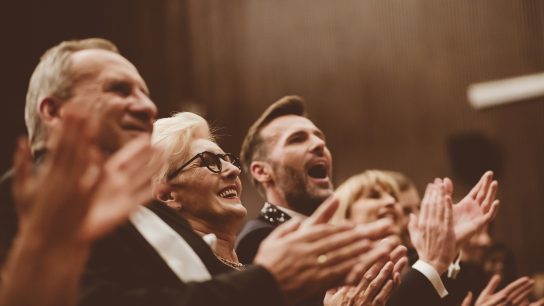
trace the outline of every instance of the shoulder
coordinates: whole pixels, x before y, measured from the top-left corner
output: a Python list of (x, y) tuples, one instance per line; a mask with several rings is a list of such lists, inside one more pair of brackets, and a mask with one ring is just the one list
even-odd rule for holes
[(257, 219), (252, 220), (248, 221), (240, 233), (237, 240), (236, 245), (236, 251), (240, 261), (246, 264), (253, 262), (253, 260), (256, 254), (260, 244), (275, 228), (276, 226), (270, 224), (263, 220)]

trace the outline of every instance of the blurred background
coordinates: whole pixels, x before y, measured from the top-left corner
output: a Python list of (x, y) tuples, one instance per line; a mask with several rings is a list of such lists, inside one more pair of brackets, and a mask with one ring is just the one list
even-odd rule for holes
[[(493, 238), (515, 252), (518, 271), (525, 274), (544, 271), (544, 97), (477, 111), (469, 106), (465, 93), (469, 84), (544, 71), (544, 0), (465, 0), (443, 1), (421, 0), (260, 0), (141, 0), (45, 1), (4, 1), (1, 12), (3, 117), (1, 121), (1, 171), (9, 168), (16, 137), (25, 133), (23, 111), (28, 80), (42, 52), (62, 40), (91, 37), (104, 37), (116, 43), (124, 55), (136, 65), (147, 82), (162, 117), (178, 111), (197, 111), (220, 129), (220, 143), (226, 151), (238, 152), (247, 128), (270, 103), (287, 94), (298, 94), (306, 99), (310, 117), (326, 134), (334, 159), (335, 185), (352, 175), (371, 167), (404, 172), (414, 179), (420, 190), (436, 176), (451, 176), (455, 182), (457, 197), (462, 197), (486, 169), (493, 169), (500, 182), (501, 209), (493, 227)], [(246, 178), (243, 201), (253, 218), (263, 202)]]

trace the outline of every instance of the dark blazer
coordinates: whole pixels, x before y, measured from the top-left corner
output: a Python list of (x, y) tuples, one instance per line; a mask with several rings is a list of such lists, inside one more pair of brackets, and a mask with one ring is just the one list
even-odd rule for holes
[(238, 236), (236, 244), (236, 251), (238, 258), (241, 263), (248, 264), (252, 263), (256, 255), (258, 249), (261, 243), (276, 227), (265, 220), (261, 217), (257, 218), (258, 219), (253, 219), (247, 222)]
[[(209, 281), (183, 283), (166, 264), (154, 249), (140, 234), (129, 221), (107, 236), (93, 244), (90, 257), (81, 281), (79, 305), (108, 306), (134, 306), (138, 305), (145, 306), (157, 305), (164, 306), (208, 306), (213, 305), (230, 306), (245, 306), (264, 305), (271, 306), (284, 305), (283, 294), (273, 276), (262, 267), (250, 266), (246, 271), (235, 271), (219, 262), (208, 246), (191, 228), (187, 221), (165, 206), (159, 203), (154, 203), (149, 207), (183, 237), (201, 259), (212, 276)], [(11, 175), (3, 175), (0, 185), (0, 259), (3, 263), (15, 237), (18, 224), (11, 189)]]
[(235, 271), (219, 262), (208, 246), (191, 228), (187, 221), (178, 216), (174, 211), (160, 203), (154, 203), (149, 207), (187, 241), (206, 266), (212, 277), (210, 281), (182, 283), (162, 259), (140, 234), (132, 224), (128, 223), (94, 245), (87, 268), (82, 279), (80, 305), (185, 305), (189, 306), (208, 305), (231, 305), (235, 306), (246, 305), (283, 305), (283, 297), (279, 287), (272, 275), (262, 267), (250, 267), (244, 271)]
[[(253, 260), (260, 244), (281, 222), (279, 220), (286, 220), (285, 216), (280, 215), (274, 210), (266, 209), (267, 204), (265, 204), (258, 217), (249, 221), (243, 228), (238, 237), (236, 245), (236, 251), (241, 262), (250, 264)], [(414, 269), (410, 269), (403, 277), (401, 284), (393, 293), (387, 304), (389, 306), (414, 305), (430, 306), (441, 305), (448, 305), (447, 301), (440, 297), (428, 279), (421, 273)], [(274, 206), (269, 204), (267, 206)]]

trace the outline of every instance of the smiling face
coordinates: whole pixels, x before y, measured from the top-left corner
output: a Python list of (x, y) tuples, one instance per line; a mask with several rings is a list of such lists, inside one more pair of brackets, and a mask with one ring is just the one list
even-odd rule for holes
[(394, 225), (393, 233), (400, 234), (401, 230), (401, 208), (393, 192), (387, 188), (378, 184), (374, 184), (373, 186), (366, 188), (358, 199), (353, 202), (349, 208), (348, 215), (350, 220), (360, 224), (363, 224), (371, 222), (384, 218), (388, 218), (392, 220)]
[(326, 145), (324, 134), (307, 118), (294, 115), (288, 115), (274, 119), (266, 126), (260, 132), (267, 150), (266, 161), (269, 165), (271, 170), (271, 181), (263, 187), (282, 198), (278, 202), (284, 201), (291, 208), (303, 214), (309, 215), (327, 198), (332, 194), (333, 188), (331, 180), (332, 168), (332, 156)]
[(101, 148), (106, 151), (114, 152), (134, 137), (144, 134), (150, 135), (153, 121), (157, 113), (156, 107), (149, 97), (149, 93), (145, 83), (134, 66), (127, 60), (119, 54), (104, 50), (96, 49), (89, 49), (74, 53), (71, 58), (72, 62), (71, 69), (76, 80), (71, 97), (65, 102), (74, 104), (78, 103), (83, 107), (88, 107), (91, 115), (97, 118), (99, 129), (98, 141)]
[[(240, 197), (242, 189), (239, 176), (242, 171), (232, 164), (222, 160), (222, 169), (221, 173), (214, 173), (209, 170), (201, 159), (197, 158), (180, 172), (170, 183), (171, 189), (172, 202), (178, 204), (179, 211), (181, 215), (190, 221), (194, 221), (199, 223), (214, 224), (214, 226), (218, 226), (222, 224), (227, 225), (243, 220), (247, 212), (245, 207), (241, 204)], [(190, 157), (205, 151), (213, 153), (224, 153), (216, 143), (206, 139), (197, 139), (191, 142), (190, 151)], [(186, 160), (179, 161), (179, 165), (185, 164)]]

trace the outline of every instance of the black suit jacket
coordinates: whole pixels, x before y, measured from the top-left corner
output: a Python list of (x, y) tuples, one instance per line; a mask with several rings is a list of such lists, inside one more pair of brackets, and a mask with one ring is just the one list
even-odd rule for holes
[(132, 224), (128, 223), (94, 245), (87, 269), (82, 280), (80, 305), (186, 305), (190, 306), (209, 305), (230, 305), (234, 306), (247, 305), (283, 305), (283, 297), (278, 285), (272, 276), (263, 267), (250, 267), (244, 271), (235, 271), (219, 262), (206, 243), (193, 231), (188, 223), (169, 208), (159, 203), (154, 203), (150, 207), (153, 211), (183, 237), (201, 259), (212, 276), (210, 281), (182, 283), (162, 259), (140, 234)]
[[(188, 306), (203, 306), (220, 305), (245, 306), (264, 305), (271, 306), (284, 305), (283, 296), (277, 283), (271, 274), (262, 267), (254, 266), (244, 271), (234, 271), (219, 262), (206, 243), (193, 231), (188, 222), (160, 203), (154, 203), (149, 207), (184, 238), (201, 259), (212, 276), (209, 281), (182, 283), (162, 259), (140, 234), (133, 225), (128, 222), (93, 245), (90, 257), (81, 281), (79, 305), (106, 306), (110, 305), (123, 306), (135, 305)], [(11, 189), (11, 175), (3, 175), (0, 185), (0, 259), (3, 263), (15, 237), (18, 224)]]
[[(417, 270), (411, 269), (403, 276), (401, 284), (393, 293), (387, 304), (389, 306), (412, 305), (430, 306), (441, 305), (448, 305), (448, 302), (440, 297), (428, 279), (421, 273)], [(260, 244), (279, 224), (278, 217), (276, 213), (269, 214), (264, 208), (258, 217), (247, 222), (238, 237), (236, 245), (236, 251), (241, 262), (246, 263), (252, 263)]]
[(240, 233), (237, 238), (236, 247), (236, 252), (239, 259), (241, 263), (248, 264), (252, 263), (256, 255), (258, 249), (261, 243), (276, 227), (276, 225), (273, 225), (265, 220), (261, 215), (257, 219), (253, 219), (247, 222)]

